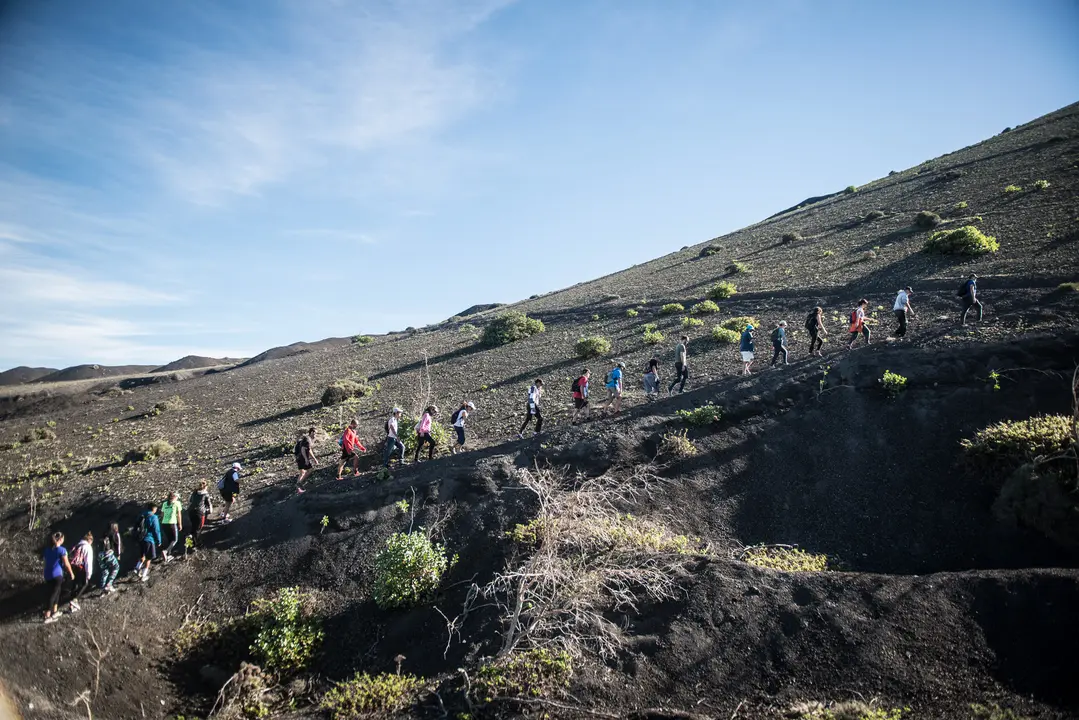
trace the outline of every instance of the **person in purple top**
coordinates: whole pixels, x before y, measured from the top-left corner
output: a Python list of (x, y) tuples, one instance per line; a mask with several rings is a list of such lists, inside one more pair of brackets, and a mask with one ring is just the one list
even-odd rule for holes
[(44, 614), (44, 622), (49, 623), (55, 621), (59, 616), (58, 606), (65, 574), (74, 582), (75, 577), (73, 569), (68, 559), (67, 550), (63, 547), (64, 535), (60, 532), (55, 532), (51, 537), (49, 546), (43, 551), (44, 571), (44, 581), (50, 592), (50, 598)]

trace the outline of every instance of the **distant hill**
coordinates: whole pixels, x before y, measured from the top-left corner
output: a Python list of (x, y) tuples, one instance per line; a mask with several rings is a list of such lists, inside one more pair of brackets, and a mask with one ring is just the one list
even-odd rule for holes
[(488, 304), (480, 304), (474, 305), (456, 315), (460, 317), (465, 317), (503, 306), (505, 303), (492, 303)]
[(14, 385), (33, 382), (50, 374), (58, 372), (56, 368), (33, 368), (25, 366), (20, 366), (0, 373), (0, 385)]
[(105, 366), (93, 364), (83, 364), (56, 371), (38, 378), (34, 382), (41, 383), (106, 378), (124, 375), (147, 373), (155, 369), (154, 365)]
[(217, 358), (189, 355), (152, 370), (153, 373), (161, 373), (174, 371), (196, 369), (224, 365), (232, 365), (244, 362), (245, 358)]
[(241, 363), (240, 367), (253, 365), (268, 360), (280, 359), (298, 354), (344, 346), (351, 345), (351, 338), (329, 338), (312, 343), (299, 342), (284, 346), (275, 347), (261, 353)]

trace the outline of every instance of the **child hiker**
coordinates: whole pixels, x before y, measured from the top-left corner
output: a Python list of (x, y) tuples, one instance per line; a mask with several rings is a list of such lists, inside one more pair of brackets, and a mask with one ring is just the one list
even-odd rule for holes
[(104, 593), (111, 593), (116, 591), (114, 584), (119, 572), (119, 560), (114, 550), (113, 544), (110, 538), (107, 536), (102, 539), (101, 548), (98, 555), (98, 563), (100, 567), (100, 579), (99, 586)]
[(183, 528), (182, 521), (182, 505), (175, 491), (171, 491), (161, 508), (162, 512), (161, 523), (163, 530), (163, 546), (161, 552), (164, 562), (172, 562), (174, 548), (178, 542)]
[(535, 430), (536, 436), (541, 432), (543, 421), (540, 406), (540, 400), (543, 393), (543, 380), (537, 377), (529, 390), (526, 409), (526, 416), (518, 433), (518, 438), (524, 438), (523, 434), (525, 429), (530, 423), (534, 417), (536, 421)]
[(140, 551), (140, 560), (135, 569), (136, 574), (142, 582), (146, 582), (149, 576), (151, 561), (156, 558), (157, 548), (161, 543), (161, 529), (159, 520), (156, 513), (158, 504), (151, 502), (140, 517), (139, 531)]
[(93, 549), (93, 533), (87, 532), (85, 536), (77, 543), (70, 557), (70, 564), (73, 569), (74, 581), (69, 607), (70, 612), (74, 613), (80, 610), (79, 600), (89, 587), (93, 571), (94, 554)]
[(188, 510), (191, 537), (195, 547), (201, 547), (201, 534), (205, 525), (206, 518), (212, 514), (212, 506), (207, 481), (203, 479), (198, 482), (189, 499)]

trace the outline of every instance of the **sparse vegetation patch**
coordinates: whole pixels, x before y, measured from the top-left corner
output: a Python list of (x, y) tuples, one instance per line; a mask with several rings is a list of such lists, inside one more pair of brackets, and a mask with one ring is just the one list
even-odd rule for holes
[(1019, 421), (1002, 421), (977, 431), (972, 439), (965, 439), (960, 442), (967, 459), (987, 467), (993, 465), (1014, 468), (1040, 457), (1058, 454), (1069, 448), (1075, 441), (1072, 418), (1062, 415), (1042, 415)]
[(721, 326), (712, 327), (711, 336), (714, 341), (724, 344), (732, 344), (740, 341), (740, 334), (737, 332)]
[(149, 462), (171, 454), (176, 450), (168, 441), (159, 439), (145, 443), (131, 450), (125, 455), (124, 462), (128, 463), (139, 462)]
[(730, 274), (746, 274), (750, 272), (750, 267), (745, 263), (741, 261), (732, 261), (726, 268), (726, 272)]
[(942, 220), (938, 214), (930, 211), (921, 211), (916, 215), (914, 222), (915, 227), (925, 230), (934, 228), (940, 224)]
[(782, 545), (760, 545), (743, 549), (738, 555), (738, 559), (754, 566), (788, 572), (822, 572), (828, 570), (828, 559), (826, 555), (809, 553), (797, 547)]
[(695, 445), (688, 438), (686, 429), (681, 431), (669, 431), (664, 434), (659, 445), (659, 452), (661, 455), (678, 458), (683, 458), (695, 456), (698, 451)]
[(721, 327), (741, 333), (747, 325), (751, 325), (756, 328), (761, 326), (755, 317), (744, 316), (736, 316), (728, 319), (719, 324)]
[(321, 397), (321, 404), (326, 407), (345, 402), (351, 399), (364, 397), (374, 392), (374, 387), (367, 382), (365, 377), (358, 380), (346, 379), (338, 379), (325, 389)]
[(522, 312), (508, 312), (497, 316), (485, 326), (481, 339), (482, 344), (492, 348), (520, 340), (545, 331), (545, 326), (541, 320), (530, 318)]
[(707, 297), (712, 300), (724, 300), (734, 296), (737, 292), (737, 286), (733, 283), (726, 281), (720, 281), (710, 287), (707, 293)]
[(681, 322), (681, 326), (686, 329), (703, 326), (704, 321), (700, 319), (686, 316), (682, 318)]
[(473, 691), (477, 700), (481, 702), (490, 702), (497, 698), (511, 698), (544, 697), (552, 695), (568, 686), (573, 673), (572, 657), (564, 651), (552, 651), (546, 648), (537, 648), (513, 653), (497, 661), (481, 666), (477, 673), (476, 681)]
[(359, 720), (370, 718), (394, 716), (411, 706), (424, 686), (423, 680), (412, 675), (384, 673), (374, 675), (359, 673), (351, 679), (338, 683), (321, 698), (320, 707), (328, 713), (333, 720)]
[(1034, 182), (1033, 186), (1035, 190), (1040, 191), (1047, 189), (1051, 186), (1049, 181), (1041, 179)]
[(276, 672), (293, 672), (306, 668), (321, 645), (324, 636), (319, 619), (315, 616), (313, 596), (293, 586), (279, 590), (269, 597), (256, 599), (247, 618), (253, 629), (253, 637), (249, 650), (251, 654), (264, 668)]
[(638, 316), (639, 314), (638, 310), (634, 309), (630, 308), (632, 309), (627, 309), (626, 314), (627, 317), (634, 318)]
[(352, 338), (353, 344), (364, 345), (370, 344), (373, 340), (373, 338), (369, 336), (365, 335), (357, 335)]
[(643, 335), (643, 340), (645, 344), (654, 345), (661, 343), (664, 339), (664, 334), (654, 329), (652, 330), (646, 330)]
[(668, 315), (680, 313), (686, 311), (683, 305), (679, 303), (666, 303), (660, 309), (660, 313), (664, 315)]
[(998, 251), (1000, 246), (995, 237), (985, 235), (980, 229), (971, 225), (966, 225), (955, 230), (934, 232), (925, 243), (924, 250), (931, 253), (974, 256)]
[(179, 395), (173, 395), (159, 402), (154, 405), (154, 414), (159, 414), (164, 412), (168, 412), (182, 410), (187, 406)]
[(720, 309), (718, 305), (711, 300), (705, 300), (695, 304), (691, 307), (690, 312), (692, 314), (709, 314), (718, 313)]
[(1015, 194), (1023, 192), (1023, 187), (1011, 184), (1004, 188), (1004, 194)]
[(584, 359), (603, 356), (609, 354), (611, 350), (611, 344), (609, 340), (602, 336), (594, 335), (596, 336), (583, 337), (578, 340), (575, 345), (575, 352), (578, 358)]

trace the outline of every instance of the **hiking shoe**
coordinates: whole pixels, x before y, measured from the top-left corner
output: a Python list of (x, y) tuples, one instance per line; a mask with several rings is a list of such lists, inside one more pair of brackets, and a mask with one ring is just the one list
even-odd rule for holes
[(524, 436), (522, 432), (518, 432), (517, 435), (518, 439), (524, 439)]
[(297, 487), (297, 494), (301, 494), (305, 493), (305, 490), (302, 488), (298, 486)]
[(76, 601), (71, 601), (69, 605), (69, 612), (74, 613), (80, 611), (80, 604)]
[(165, 554), (164, 557), (164, 561), (165, 563), (169, 563), (174, 559), (174, 555)]
[(44, 618), (43, 623), (48, 624), (56, 622), (59, 618), (59, 612), (56, 613)]

